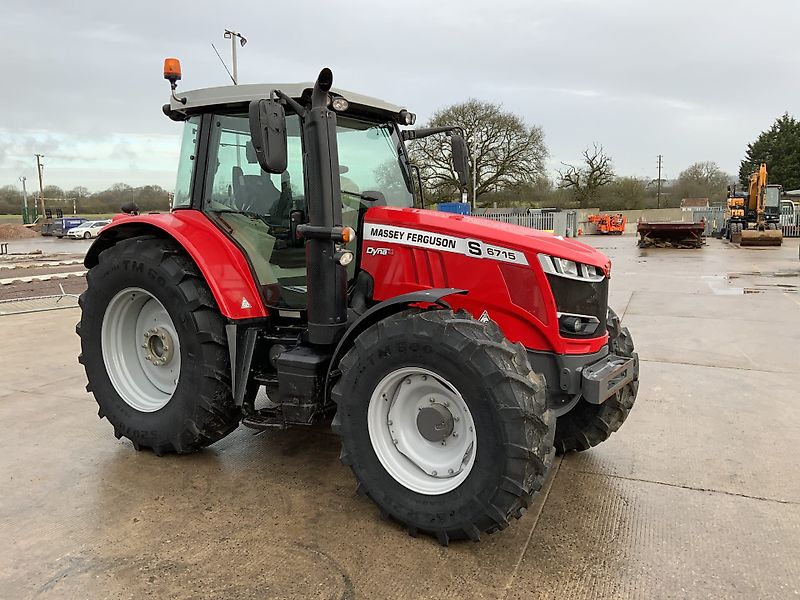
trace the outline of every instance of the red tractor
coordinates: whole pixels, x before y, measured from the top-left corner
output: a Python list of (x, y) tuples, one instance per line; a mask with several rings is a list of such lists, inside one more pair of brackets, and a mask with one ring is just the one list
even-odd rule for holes
[(610, 260), (586, 245), (531, 229), (423, 209), (405, 142), (431, 135), (450, 135), (454, 167), (463, 186), (468, 182), (467, 147), (457, 128), (408, 129), (416, 119), (405, 108), (332, 87), (332, 73), (325, 68), (313, 84), (219, 86), (176, 95), (179, 66), (170, 58), (164, 68), (174, 90), (164, 113), (185, 126), (173, 207), (168, 214), (138, 214), (133, 205), (104, 229), (86, 256), (88, 289), (81, 297), (81, 358), (100, 413), (137, 449), (150, 449), (157, 455), (194, 452), (223, 438), (241, 424), (258, 429), (304, 426), (327, 419), (342, 439), (341, 461), (353, 470), (359, 491), (414, 533), (435, 535), (441, 543), (500, 530), (522, 514), (542, 484), (555, 452), (582, 451), (603, 441), (622, 425), (633, 405), (638, 387), (638, 362), (629, 333), (607, 306)]

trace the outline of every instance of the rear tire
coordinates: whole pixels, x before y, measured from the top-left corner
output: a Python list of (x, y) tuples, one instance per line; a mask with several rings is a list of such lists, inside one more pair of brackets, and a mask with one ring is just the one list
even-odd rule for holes
[[(581, 398), (575, 407), (567, 413), (557, 418), (555, 441), (556, 451), (560, 454), (572, 451), (584, 451), (606, 440), (622, 426), (634, 404), (638, 389), (638, 380), (634, 380), (614, 395), (601, 404), (592, 404)], [(609, 338), (608, 344), (609, 352), (622, 356), (635, 357), (633, 340), (628, 329), (621, 326), (620, 319), (613, 310), (609, 309), (607, 323)]]
[[(223, 318), (207, 285), (195, 265), (174, 242), (149, 236), (125, 239), (100, 253), (98, 264), (87, 272), (88, 288), (80, 297), (82, 316), (76, 330), (81, 339), (82, 353), (79, 360), (84, 366), (88, 380), (87, 391), (92, 391), (99, 406), (99, 417), (106, 417), (113, 426), (116, 437), (128, 437), (136, 449), (151, 448), (158, 456), (169, 452), (190, 453), (219, 440), (238, 427), (240, 412), (232, 400), (229, 363)], [(154, 312), (167, 324), (163, 328), (177, 355), (162, 354), (166, 364), (154, 366), (153, 350), (144, 349), (149, 340), (126, 334), (147, 315), (144, 307), (136, 308), (144, 297), (149, 297), (144, 305), (160, 307)], [(151, 375), (171, 366), (178, 367), (174, 383)], [(136, 391), (152, 389), (156, 401)], [(115, 325), (120, 333), (113, 335), (108, 333)], [(164, 345), (153, 337), (154, 347)], [(123, 303), (122, 309), (112, 308)]]
[[(358, 493), (368, 495), (384, 514), (404, 524), (411, 535), (421, 532), (434, 535), (443, 546), (453, 539), (479, 540), (481, 533), (505, 529), (511, 517), (519, 519), (542, 484), (553, 459), (554, 418), (546, 406), (544, 379), (530, 368), (524, 348), (510, 343), (494, 323), (481, 324), (464, 311), (435, 310), (420, 312), (408, 311), (386, 318), (365, 330), (339, 364), (342, 375), (331, 392), (338, 409), (332, 426), (342, 440), (341, 461), (351, 468), (358, 482)], [(381, 403), (391, 401), (389, 417), (402, 422), (404, 415), (411, 421), (435, 403), (448, 408), (456, 423), (449, 422), (462, 437), (472, 431), (465, 423), (474, 423), (474, 446), (460, 459), (462, 471), (443, 477), (430, 470), (445, 450), (438, 440), (426, 439), (418, 416), (416, 428), (405, 429), (406, 453), (398, 450), (396, 423), (390, 420), (383, 422), (390, 444), (382, 444), (376, 432), (374, 403)], [(404, 383), (420, 385), (418, 396), (400, 405)], [(402, 374), (394, 389), (383, 387), (397, 373)], [(411, 379), (431, 378), (434, 391)], [(444, 441), (454, 446), (462, 441), (451, 434)], [(406, 407), (405, 415), (390, 412), (398, 406)]]

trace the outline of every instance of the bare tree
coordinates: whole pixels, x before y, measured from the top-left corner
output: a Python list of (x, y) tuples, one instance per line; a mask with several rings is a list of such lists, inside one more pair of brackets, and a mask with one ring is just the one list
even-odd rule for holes
[[(528, 126), (520, 116), (502, 111), (502, 105), (471, 99), (466, 102), (447, 107), (436, 112), (426, 126), (434, 127), (449, 125), (458, 126), (463, 129), (470, 154), (476, 165), (476, 194), (478, 198), (485, 193), (533, 183), (545, 175), (545, 161), (547, 154), (542, 127), (534, 125)], [(455, 199), (460, 188), (452, 164), (448, 139), (442, 135), (425, 138), (414, 143), (411, 151), (412, 161), (420, 166), (422, 175), (430, 192), (436, 197)], [(472, 197), (472, 181), (467, 190)]]
[(586, 208), (596, 196), (598, 191), (603, 187), (613, 182), (615, 178), (611, 158), (605, 154), (602, 145), (594, 143), (591, 148), (584, 149), (582, 165), (576, 166), (561, 162), (565, 168), (558, 171), (559, 177), (559, 187), (563, 189), (571, 189), (581, 208)]

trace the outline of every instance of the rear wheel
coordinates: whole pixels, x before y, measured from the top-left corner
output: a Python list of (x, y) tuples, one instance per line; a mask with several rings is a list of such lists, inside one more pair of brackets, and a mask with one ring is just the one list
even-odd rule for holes
[(81, 296), (82, 317), (76, 329), (81, 338), (81, 357), (89, 382), (87, 389), (93, 392), (99, 406), (99, 416), (107, 418), (113, 425), (116, 437), (128, 437), (137, 449), (150, 448), (158, 455), (170, 452), (188, 453), (219, 440), (238, 426), (240, 414), (232, 399), (223, 319), (206, 284), (192, 261), (172, 242), (152, 237), (137, 237), (121, 241), (100, 254), (99, 263), (87, 272), (88, 288)]
[[(621, 427), (633, 406), (638, 390), (638, 380), (634, 380), (601, 404), (591, 404), (581, 397), (572, 409), (557, 418), (555, 440), (556, 451), (560, 454), (572, 451), (581, 451), (586, 450), (606, 440)], [(607, 323), (609, 338), (609, 352), (622, 356), (631, 357), (635, 355), (633, 341), (627, 328), (621, 326), (620, 319), (613, 310), (609, 309)]]
[(554, 417), (546, 408), (544, 378), (531, 371), (524, 348), (508, 342), (494, 323), (482, 324), (463, 311), (436, 310), (421, 312), (404, 312), (380, 321), (363, 332), (338, 366), (343, 373), (331, 392), (338, 409), (333, 425), (342, 440), (342, 462), (352, 468), (358, 482), (358, 492), (369, 496), (385, 514), (405, 524), (412, 535), (421, 532), (435, 535), (445, 546), (452, 539), (479, 539), (481, 533), (505, 529), (511, 517), (519, 518), (542, 485), (553, 456)]

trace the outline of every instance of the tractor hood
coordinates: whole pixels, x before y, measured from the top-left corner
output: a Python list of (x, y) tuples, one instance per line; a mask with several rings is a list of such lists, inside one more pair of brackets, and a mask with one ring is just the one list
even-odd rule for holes
[(610, 271), (610, 259), (602, 253), (586, 244), (567, 238), (531, 228), (499, 222), (480, 217), (466, 216), (436, 211), (390, 207), (375, 207), (368, 210), (364, 224), (378, 224), (392, 227), (415, 229), (427, 233), (435, 233), (472, 240), (476, 240), (502, 248), (521, 251), (528, 255), (530, 265), (536, 263), (536, 257), (531, 255), (542, 253), (598, 267), (608, 275)]

